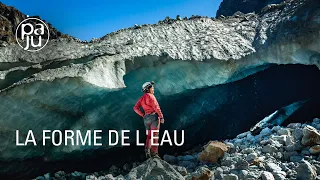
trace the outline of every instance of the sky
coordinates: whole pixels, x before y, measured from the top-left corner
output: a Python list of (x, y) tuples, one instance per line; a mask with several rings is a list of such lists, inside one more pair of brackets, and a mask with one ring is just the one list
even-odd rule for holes
[(103, 36), (118, 29), (131, 27), (135, 24), (154, 24), (168, 16), (174, 19), (178, 14), (182, 17), (186, 16), (197, 15), (215, 17), (218, 8), (222, 0), (111, 0), (39, 0), (30, 0), (26, 1), (22, 0), (0, 0), (4, 4), (15, 7), (23, 13), (31, 16), (38, 15), (43, 19), (52, 24), (56, 28), (63, 33), (71, 35), (82, 40), (91, 40), (93, 37), (98, 38)]

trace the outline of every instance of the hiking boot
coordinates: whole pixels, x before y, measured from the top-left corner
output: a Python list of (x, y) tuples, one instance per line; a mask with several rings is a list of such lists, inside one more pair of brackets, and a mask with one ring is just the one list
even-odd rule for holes
[(151, 152), (151, 157), (153, 158), (157, 158), (161, 159), (159, 155), (157, 154), (159, 153)]
[(147, 159), (151, 157), (150, 150), (151, 149), (146, 148), (145, 151), (145, 155)]

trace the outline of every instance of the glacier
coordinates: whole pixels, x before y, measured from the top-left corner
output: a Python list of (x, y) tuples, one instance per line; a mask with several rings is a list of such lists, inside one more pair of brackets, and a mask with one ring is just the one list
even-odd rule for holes
[[(313, 106), (319, 102), (320, 34), (320, 8), (316, 0), (287, 1), (284, 6), (268, 9), (258, 14), (251, 13), (217, 18), (199, 17), (123, 29), (87, 43), (71, 38), (60, 38), (51, 40), (41, 51), (33, 53), (25, 51), (15, 44), (0, 48), (0, 120), (1, 132), (0, 136), (1, 148), (0, 160), (3, 164), (0, 173), (14, 174), (15, 170), (8, 165), (28, 161), (37, 158), (40, 162), (71, 161), (83, 156), (93, 156), (95, 151), (111, 152), (119, 148), (84, 146), (62, 146), (58, 147), (48, 146), (37, 146), (15, 147), (15, 130), (22, 132), (33, 130), (37, 140), (41, 141), (42, 129), (55, 130), (85, 130), (103, 129), (106, 133), (109, 129), (120, 130), (143, 130), (142, 120), (132, 111), (133, 105), (142, 94), (140, 88), (144, 82), (154, 80), (156, 94), (165, 115), (166, 122), (162, 129), (185, 129), (187, 143), (185, 149), (213, 138), (230, 138), (246, 130), (271, 113), (289, 104), (310, 98), (305, 107)], [(21, 172), (36, 171), (20, 167)], [(163, 151), (174, 151), (164, 146)], [(314, 109), (310, 115), (318, 113)]]

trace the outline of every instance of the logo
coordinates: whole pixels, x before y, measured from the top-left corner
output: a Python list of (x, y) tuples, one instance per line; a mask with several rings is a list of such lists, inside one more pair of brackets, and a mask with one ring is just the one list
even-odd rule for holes
[(20, 47), (24, 48), (23, 49), (31, 52), (35, 52), (40, 50), (44, 47), (45, 47), (49, 40), (49, 33), (50, 35), (49, 29), (46, 23), (45, 23), (41, 20), (37, 18), (32, 17), (24, 20), (17, 26), (15, 37), (16, 35), (16, 40)]

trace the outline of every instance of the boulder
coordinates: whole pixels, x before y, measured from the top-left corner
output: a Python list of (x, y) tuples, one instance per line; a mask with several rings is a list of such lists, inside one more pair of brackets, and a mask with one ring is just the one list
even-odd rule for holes
[(280, 136), (272, 136), (271, 139), (277, 141), (281, 144), (285, 144), (285, 143), (287, 140), (287, 135), (282, 135)]
[(163, 159), (167, 162), (171, 164), (173, 164), (177, 163), (177, 158), (174, 156), (169, 155), (165, 154), (163, 157)]
[(251, 153), (247, 155), (246, 159), (249, 163), (256, 159), (258, 157), (256, 153)]
[(184, 180), (184, 177), (172, 166), (168, 163), (163, 160), (156, 158), (150, 158), (137, 167), (133, 168), (125, 177), (125, 179), (156, 179), (161, 180), (159, 179), (165, 180), (167, 179)]
[(183, 160), (186, 161), (191, 161), (195, 159), (195, 157), (191, 155), (187, 155), (183, 157)]
[(303, 146), (299, 143), (294, 143), (294, 144), (286, 146), (285, 149), (285, 150), (289, 152), (294, 151), (299, 151), (303, 149)]
[(228, 145), (226, 146), (230, 146), (229, 147), (228, 153), (233, 154), (231, 153), (236, 153), (237, 151), (236, 145), (235, 147), (234, 144), (233, 144), (229, 142), (228, 142), (224, 144)]
[(269, 162), (271, 163), (266, 163), (265, 167), (267, 168), (265, 169), (271, 172), (281, 171), (282, 170), (277, 164), (273, 163)]
[(297, 172), (297, 174), (296, 179), (299, 180), (314, 180), (316, 178), (317, 174), (315, 170), (313, 168), (309, 162), (305, 161), (299, 165), (296, 170)]
[(265, 136), (272, 134), (272, 132), (270, 128), (267, 127), (263, 129), (262, 130), (260, 133), (260, 135)]
[(204, 149), (201, 153), (199, 157), (199, 160), (205, 162), (217, 162), (219, 158), (223, 157), (225, 152), (229, 151), (228, 150), (228, 146), (221, 142), (213, 141), (211, 141), (206, 145)]
[(180, 166), (187, 167), (188, 167), (192, 164), (194, 163), (190, 161), (179, 161), (178, 165)]
[(245, 179), (248, 174), (248, 171), (246, 170), (240, 170), (238, 174), (239, 179)]
[(292, 134), (294, 139), (294, 140), (299, 141), (301, 141), (301, 139), (303, 136), (303, 130), (301, 128), (297, 128), (295, 129), (294, 129)]
[(294, 144), (294, 142), (292, 136), (286, 136), (285, 145), (288, 146)]
[(198, 169), (185, 177), (186, 180), (208, 180), (212, 175), (213, 177), (213, 172), (208, 169), (209, 168), (203, 167), (199, 167)]
[(277, 148), (269, 144), (265, 146), (264, 146), (262, 150), (262, 152), (267, 153), (272, 153), (277, 152)]
[(274, 175), (273, 177), (272, 173), (265, 171), (263, 171), (261, 175), (262, 180), (275, 180)]
[(285, 135), (290, 136), (291, 134), (289, 129), (287, 128), (282, 128), (280, 129), (276, 132), (280, 135)]
[(235, 159), (231, 157), (226, 157), (221, 160), (221, 165), (224, 166), (230, 166), (236, 163)]
[(288, 128), (297, 129), (295, 128), (300, 128), (301, 127), (301, 123), (291, 123), (287, 125)]
[(316, 128), (319, 127), (320, 123), (320, 119), (318, 118), (314, 118), (312, 124), (311, 125)]
[(173, 165), (171, 166), (183, 176), (187, 175), (187, 169), (185, 167)]
[(248, 169), (249, 165), (247, 161), (243, 160), (239, 160), (235, 165), (235, 169), (242, 170)]
[(274, 174), (274, 179), (277, 180), (285, 180), (286, 179), (285, 176), (284, 176), (281, 174)]
[(238, 180), (238, 176), (234, 174), (228, 174), (223, 176), (223, 180)]
[(247, 154), (254, 153), (254, 149), (252, 148), (246, 148), (242, 150), (241, 153)]
[(314, 145), (316, 146), (312, 146), (309, 150), (310, 153), (313, 154), (320, 154), (320, 145)]
[(308, 125), (303, 128), (303, 135), (301, 143), (305, 146), (310, 146), (318, 144), (320, 144), (320, 136), (319, 132), (313, 127)]
[(294, 155), (290, 157), (290, 161), (293, 162), (301, 162), (303, 159), (303, 157), (299, 155)]
[(250, 180), (248, 179), (253, 179), (251, 180), (255, 179), (255, 180), (259, 178), (261, 174), (260, 172), (251, 171), (247, 174), (246, 179)]
[[(108, 174), (104, 176), (104, 178), (106, 180), (114, 180), (115, 179), (112, 174)], [(103, 178), (99, 178), (102, 179), (103, 179)]]

